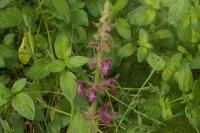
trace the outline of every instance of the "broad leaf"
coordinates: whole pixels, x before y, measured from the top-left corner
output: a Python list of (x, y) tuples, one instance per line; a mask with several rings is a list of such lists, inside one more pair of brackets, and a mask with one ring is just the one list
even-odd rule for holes
[(117, 12), (121, 10), (127, 5), (128, 1), (129, 0), (117, 0), (113, 7), (113, 9), (116, 13)]
[(170, 5), (169, 10), (169, 15), (168, 13), (169, 17), (168, 15), (169, 19), (168, 17), (170, 23), (176, 22), (177, 21), (181, 19), (188, 11), (188, 9), (190, 5), (190, 0), (177, 0), (173, 2), (174, 3)]
[(25, 93), (21, 93), (19, 94), (14, 97), (13, 97), (11, 102), (14, 109), (21, 115), (26, 118), (30, 120), (33, 120), (35, 116), (35, 109), (33, 101), (30, 96)]
[(90, 132), (89, 128), (90, 130), (89, 125), (89, 123), (83, 116), (80, 112), (77, 112), (75, 116), (73, 116), (72, 122), (70, 124), (69, 129), (67, 133), (74, 133), (72, 132), (77, 133), (88, 133)]
[(56, 17), (63, 20), (67, 25), (70, 21), (70, 12), (68, 4), (66, 0), (52, 0), (53, 6), (55, 7), (57, 14), (57, 16)]
[(62, 73), (60, 77), (60, 86), (63, 93), (70, 101), (73, 101), (76, 95), (77, 91), (77, 87), (76, 76), (72, 73), (70, 71), (66, 71)]
[(82, 56), (72, 56), (71, 58), (70, 56), (69, 63), (68, 62), (67, 66), (72, 67), (80, 67), (88, 63), (89, 59), (89, 58)]
[(71, 53), (71, 49), (70, 42), (67, 36), (68, 35), (66, 35), (63, 33), (59, 34), (58, 34), (56, 38), (56, 40), (54, 46), (56, 56), (60, 59), (65, 60), (69, 57)]
[(85, 25), (83, 26), (88, 26), (88, 18), (87, 14), (84, 10), (80, 9), (76, 10), (72, 12), (71, 13), (71, 19), (72, 25), (76, 26)]
[(102, 9), (101, 0), (86, 0), (86, 5), (90, 13), (95, 17), (97, 17), (100, 13)]
[(130, 40), (131, 38), (131, 27), (128, 22), (124, 19), (123, 18), (119, 18), (119, 20), (118, 18), (115, 24), (117, 30), (120, 36), (127, 40)]
[(13, 27), (17, 26), (21, 23), (22, 19), (22, 16), (20, 11), (16, 8), (7, 8), (7, 9), (0, 12), (0, 29), (10, 28)]
[(0, 68), (5, 67), (5, 62), (2, 56), (0, 54)]
[(129, 43), (123, 46), (123, 47), (119, 49), (118, 55), (122, 57), (127, 57), (133, 54), (136, 50), (136, 46), (134, 45), (135, 44)]
[(156, 13), (154, 9), (149, 8), (145, 6), (140, 6), (142, 7), (139, 7), (130, 12), (129, 11), (128, 18), (129, 22), (133, 25), (148, 25), (152, 23), (156, 16)]
[(27, 83), (26, 78), (21, 78), (23, 79), (18, 79), (14, 84), (11, 90), (11, 91), (15, 93), (19, 92), (25, 87), (26, 83)]
[(149, 51), (146, 47), (142, 47), (142, 46), (138, 48), (137, 51), (137, 58), (139, 63), (140, 63), (145, 60), (148, 55)]
[(7, 103), (9, 99), (9, 98), (12, 94), (10, 90), (11, 89), (6, 88), (3, 83), (0, 82), (0, 106), (2, 106), (2, 105)]
[(153, 53), (150, 53), (147, 58), (147, 61), (150, 66), (155, 70), (159, 71), (163, 69), (164, 69), (165, 65), (165, 61), (159, 56)]
[(183, 92), (187, 92), (191, 90), (193, 86), (193, 77), (191, 69), (188, 63), (184, 63), (186, 64), (183, 64), (179, 70), (174, 74), (174, 75), (175, 82), (176, 80), (179, 86), (179, 89)]

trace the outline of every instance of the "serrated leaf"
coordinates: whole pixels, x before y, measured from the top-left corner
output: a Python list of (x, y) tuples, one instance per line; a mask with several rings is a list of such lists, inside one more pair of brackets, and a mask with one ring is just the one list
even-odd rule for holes
[(21, 23), (22, 19), (22, 17), (21, 13), (17, 8), (13, 7), (14, 8), (8, 8), (0, 12), (0, 29), (2, 29), (9, 28), (17, 26)]
[(67, 133), (74, 133), (72, 132), (77, 133), (87, 133), (91, 132), (89, 131), (90, 127), (89, 129), (89, 123), (83, 116), (80, 112), (78, 112), (74, 115), (76, 116), (73, 116), (72, 122), (70, 124), (69, 129)]
[(84, 10), (80, 9), (76, 10), (72, 12), (71, 12), (70, 16), (71, 15), (70, 19), (71, 17), (71, 21), (72, 25), (76, 26), (85, 25), (83, 26), (88, 26), (88, 18), (87, 14)]
[(17, 55), (16, 51), (3, 45), (0, 45), (0, 55), (4, 58), (10, 58)]
[(63, 61), (59, 60), (54, 60), (50, 62), (45, 68), (46, 69), (50, 72), (58, 72), (62, 71), (65, 67), (65, 65)]
[(60, 77), (60, 86), (63, 93), (70, 101), (73, 101), (76, 95), (77, 91), (77, 86), (76, 77), (73, 73), (69, 71), (66, 71), (62, 73)]
[(53, 5), (55, 8), (58, 15), (56, 17), (63, 20), (67, 25), (70, 21), (70, 12), (68, 4), (66, 0), (52, 0)]
[(130, 40), (131, 38), (131, 27), (128, 22), (124, 19), (122, 18), (118, 18), (116, 21), (115, 25), (118, 32), (120, 36), (127, 40)]
[(200, 69), (200, 57), (198, 57), (194, 58), (191, 62), (191, 68), (194, 69)]
[(147, 61), (150, 66), (155, 70), (159, 71), (164, 69), (165, 65), (165, 61), (159, 56), (153, 53), (150, 53), (147, 58)]
[(189, 7), (190, 7), (190, 1), (188, 0), (177, 0), (173, 2), (174, 3), (170, 5), (169, 9), (168, 18), (170, 23), (176, 22), (182, 18), (187, 12)]
[(121, 10), (127, 5), (128, 1), (129, 0), (117, 0), (113, 7), (113, 9), (116, 13), (117, 12)]
[(12, 98), (11, 102), (14, 109), (21, 115), (26, 118), (30, 120), (33, 120), (35, 116), (35, 107), (33, 101), (30, 96), (25, 93), (21, 93)]
[(129, 43), (123, 46), (123, 47), (119, 49), (118, 55), (122, 57), (127, 57), (131, 55), (137, 50), (135, 45), (131, 43)]
[(177, 83), (178, 83), (179, 87), (179, 89), (183, 92), (187, 92), (191, 90), (193, 86), (193, 77), (192, 72), (188, 63), (184, 63), (186, 64), (183, 64), (179, 70), (174, 74), (174, 78)]
[(68, 35), (63, 34), (65, 33), (61, 33), (57, 35), (54, 46), (56, 56), (60, 59), (65, 60), (69, 57), (71, 53), (71, 49), (70, 42), (67, 36)]
[(12, 92), (17, 93), (21, 91), (25, 86), (27, 82), (26, 79), (27, 78), (21, 78), (23, 79), (18, 79), (14, 84), (11, 90)]
[(88, 63), (89, 59), (89, 58), (82, 56), (73, 56), (69, 58), (69, 64), (68, 62), (67, 66), (72, 67), (80, 67)]
[(130, 24), (135, 25), (148, 25), (152, 23), (156, 16), (156, 13), (154, 9), (149, 8), (145, 6), (141, 6), (128, 13), (128, 19), (130, 23)]

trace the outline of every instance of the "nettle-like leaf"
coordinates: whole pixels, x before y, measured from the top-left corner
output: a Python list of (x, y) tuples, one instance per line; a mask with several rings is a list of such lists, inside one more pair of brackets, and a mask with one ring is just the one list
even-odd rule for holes
[(57, 13), (56, 17), (63, 20), (67, 25), (70, 21), (70, 12), (68, 4), (66, 0), (52, 0), (53, 5), (55, 8)]
[(179, 89), (183, 92), (187, 92), (191, 90), (193, 86), (193, 77), (191, 69), (188, 63), (184, 63), (186, 64), (183, 64), (179, 70), (174, 74), (174, 75), (175, 82), (176, 80), (179, 86)]
[(66, 65), (69, 67), (80, 67), (88, 63), (89, 62), (89, 58), (82, 56), (73, 56), (69, 58), (69, 60)]
[(119, 49), (118, 55), (121, 57), (127, 57), (133, 54), (136, 50), (136, 46), (132, 43), (129, 43), (125, 45)]
[(23, 79), (18, 79), (14, 84), (11, 90), (11, 91), (15, 93), (19, 92), (25, 87), (26, 83), (27, 83), (26, 78), (21, 78)]
[(35, 107), (33, 101), (30, 96), (25, 93), (21, 93), (17, 95), (12, 98), (11, 102), (14, 109), (21, 115), (26, 118), (30, 120), (33, 120), (35, 116)]
[(89, 128), (90, 130), (89, 123), (83, 116), (80, 112), (78, 112), (74, 115), (76, 116), (73, 116), (72, 122), (70, 124), (69, 129), (67, 133), (74, 133), (72, 132), (77, 133), (88, 133), (90, 132)]
[(147, 61), (150, 66), (155, 70), (159, 71), (164, 69), (165, 65), (165, 61), (159, 56), (153, 53), (150, 53), (147, 58)]
[(152, 23), (156, 16), (156, 13), (154, 9), (150, 8), (149, 8), (146, 6), (141, 6), (137, 8), (130, 12), (129, 11), (128, 17), (128, 21), (129, 19), (130, 24), (135, 25), (148, 25)]
[(70, 15), (72, 16), (70, 16), (72, 25), (76, 26), (85, 25), (83, 26), (88, 26), (88, 18), (87, 14), (84, 10), (80, 9), (78, 9), (72, 12), (71, 13)]
[(185, 107), (185, 112), (186, 116), (189, 121), (189, 122), (198, 133), (200, 132), (200, 111), (199, 107), (197, 107), (193, 105), (191, 104), (193, 103), (188, 103)]
[(52, 60), (44, 58), (42, 59), (41, 59), (37, 62), (34, 64), (33, 65), (27, 72), (27, 74), (26, 74), (28, 78), (35, 80), (43, 79), (44, 78), (50, 74), (48, 73), (54, 72), (58, 72), (62, 71), (65, 67), (65, 66), (64, 62), (63, 62), (59, 60), (55, 60), (51, 61)]
[(127, 40), (130, 40), (131, 38), (131, 27), (128, 22), (124, 19), (122, 18), (118, 18), (116, 21), (115, 25), (118, 33), (119, 33), (120, 36)]
[(128, 4), (128, 0), (117, 0), (113, 7), (113, 9), (115, 12), (119, 12), (121, 10)]
[(152, 8), (159, 9), (161, 7), (160, 4), (162, 0), (140, 0), (143, 2), (148, 5), (154, 7)]
[(64, 33), (61, 33), (57, 35), (54, 46), (56, 56), (60, 59), (64, 60), (68, 59), (68, 58), (71, 54), (71, 47), (69, 39)]
[(181, 65), (180, 63), (181, 63), (182, 58), (182, 54), (178, 53), (174, 55), (167, 61), (166, 66), (166, 67), (163, 71), (162, 76), (163, 80), (167, 81), (168, 80), (169, 80), (174, 73)]
[(17, 8), (13, 7), (14, 8), (8, 8), (0, 12), (0, 29), (2, 29), (9, 28), (17, 26), (21, 23), (22, 19), (22, 17), (21, 13)]
[(63, 93), (70, 101), (73, 101), (76, 95), (77, 91), (77, 86), (76, 77), (73, 73), (69, 71), (66, 71), (62, 73), (60, 77), (60, 86)]
[(188, 9), (190, 6), (190, 0), (177, 0), (172, 3), (171, 4), (169, 7), (169, 12), (168, 17), (170, 18), (168, 18), (170, 23), (176, 22), (182, 18), (188, 11)]

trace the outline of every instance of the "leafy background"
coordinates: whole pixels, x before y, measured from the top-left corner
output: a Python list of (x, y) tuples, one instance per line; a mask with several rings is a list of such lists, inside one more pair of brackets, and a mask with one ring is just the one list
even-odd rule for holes
[[(88, 43), (92, 40), (93, 36), (97, 30), (94, 23), (98, 22), (105, 0), (0, 0), (0, 93), (0, 132), (4, 133), (18, 133), (29, 132), (42, 133), (47, 132), (49, 133), (70, 132), (75, 128), (77, 133), (88, 133), (89, 131), (87, 122), (80, 112), (86, 110), (89, 106), (85, 99), (76, 96), (77, 86), (75, 79), (82, 79), (88, 80), (92, 78), (91, 72), (86, 65), (92, 56), (94, 51), (87, 48)], [(112, 49), (109, 53), (105, 53), (105, 56), (111, 56), (113, 60), (112, 70), (110, 76), (120, 73), (120, 78), (117, 85), (117, 92), (113, 94), (109, 93), (104, 96), (100, 99), (99, 105), (101, 105), (107, 100), (111, 100), (113, 105), (112, 107), (118, 114), (106, 130), (100, 124), (98, 132), (143, 133), (153, 132), (158, 133), (162, 132), (167, 133), (191, 133), (199, 132), (200, 128), (200, 110), (199, 106), (200, 100), (200, 82), (199, 78), (200, 60), (200, 0), (110, 0), (112, 15), (112, 30), (110, 33), (113, 39)]]

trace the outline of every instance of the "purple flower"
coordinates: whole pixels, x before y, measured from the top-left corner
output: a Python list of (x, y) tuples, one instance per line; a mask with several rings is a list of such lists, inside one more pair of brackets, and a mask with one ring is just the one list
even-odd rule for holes
[(90, 84), (84, 81), (77, 80), (79, 81), (77, 81), (78, 85), (78, 89), (77, 94), (79, 96), (83, 96), (84, 94), (84, 89), (90, 88), (92, 86)]
[(113, 78), (111, 78), (105, 81), (105, 84), (112, 88), (112, 89), (113, 94), (116, 90), (116, 88), (115, 83), (118, 78), (119, 78), (119, 74), (118, 74)]
[(93, 103), (96, 99), (96, 95), (95, 91), (94, 91), (90, 89), (88, 92), (88, 101), (89, 103)]
[(112, 59), (111, 58), (107, 58), (101, 61), (101, 73), (103, 76), (107, 76), (111, 67), (112, 63)]
[(103, 124), (107, 125), (111, 122), (112, 118), (116, 115), (116, 112), (114, 112), (110, 113), (109, 111), (110, 105), (111, 107), (111, 102), (110, 101), (108, 102), (101, 108), (99, 110), (97, 114), (100, 115), (100, 118)]

